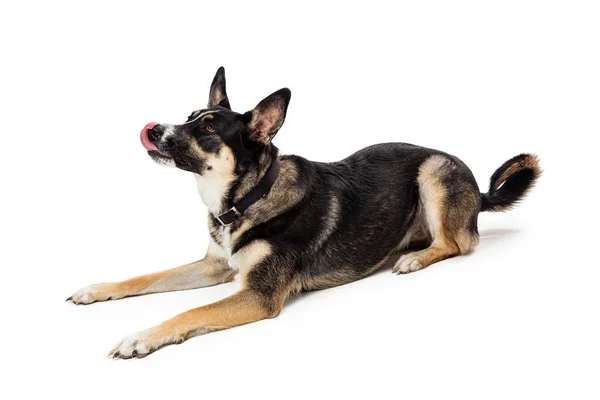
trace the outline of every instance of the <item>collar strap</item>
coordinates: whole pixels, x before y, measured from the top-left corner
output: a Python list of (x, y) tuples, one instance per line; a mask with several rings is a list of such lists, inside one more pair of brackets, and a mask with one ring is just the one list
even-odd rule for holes
[(280, 168), (280, 163), (278, 158), (276, 158), (258, 184), (238, 202), (226, 212), (221, 214), (216, 217), (217, 221), (223, 226), (228, 226), (243, 216), (244, 212), (253, 204), (261, 198), (266, 195), (278, 176)]

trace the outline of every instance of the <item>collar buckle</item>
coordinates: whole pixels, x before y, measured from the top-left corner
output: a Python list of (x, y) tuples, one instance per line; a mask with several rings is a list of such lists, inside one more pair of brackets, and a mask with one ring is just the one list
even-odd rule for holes
[(280, 163), (278, 158), (275, 158), (273, 162), (265, 174), (254, 188), (251, 189), (246, 195), (227, 211), (217, 216), (216, 215), (216, 220), (220, 223), (222, 227), (227, 227), (243, 216), (244, 212), (251, 206), (262, 198), (268, 193), (278, 176), (280, 168)]
[(224, 213), (221, 214), (216, 217), (217, 221), (221, 224), (221, 226), (225, 227), (230, 225), (242, 216), (242, 213), (234, 206)]

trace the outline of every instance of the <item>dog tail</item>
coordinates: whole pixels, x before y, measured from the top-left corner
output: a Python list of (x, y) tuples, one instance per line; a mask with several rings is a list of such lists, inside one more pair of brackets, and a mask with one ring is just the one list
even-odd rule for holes
[(535, 184), (537, 179), (541, 176), (542, 170), (539, 165), (539, 160), (536, 155), (528, 154), (520, 154), (507, 161), (494, 172), (490, 179), (490, 183), (489, 192), (481, 194), (481, 211), (507, 211), (511, 209), (523, 199)]

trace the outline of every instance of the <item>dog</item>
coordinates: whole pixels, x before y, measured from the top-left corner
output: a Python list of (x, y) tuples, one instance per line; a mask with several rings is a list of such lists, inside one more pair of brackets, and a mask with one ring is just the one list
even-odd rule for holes
[(286, 88), (276, 91), (263, 100), (252, 110), (242, 114), (232, 111), (226, 91), (225, 71), (221, 66), (212, 81), (207, 108), (194, 111), (182, 125), (150, 123), (141, 131), (141, 141), (149, 156), (156, 162), (193, 173), (201, 196), (208, 209), (209, 240), (207, 254), (202, 260), (173, 269), (141, 276), (118, 283), (102, 283), (82, 288), (66, 300), (78, 305), (145, 294), (199, 288), (239, 280), (242, 288), (236, 293), (218, 302), (187, 311), (156, 326), (126, 337), (110, 351), (109, 358), (141, 358), (166, 345), (180, 343), (191, 337), (278, 316), (289, 294), (328, 288), (358, 280), (395, 261), (392, 271), (399, 274), (414, 272), (447, 258), (470, 253), (479, 240), (477, 221), (479, 212), (508, 210), (524, 198), (541, 174), (538, 156), (521, 153), (502, 164), (491, 177), (489, 191), (481, 194), (471, 170), (458, 158), (440, 151), (403, 143), (387, 143), (367, 147), (339, 162), (327, 163), (313, 162), (298, 156), (280, 156), (272, 140), (284, 123), (292, 92)]

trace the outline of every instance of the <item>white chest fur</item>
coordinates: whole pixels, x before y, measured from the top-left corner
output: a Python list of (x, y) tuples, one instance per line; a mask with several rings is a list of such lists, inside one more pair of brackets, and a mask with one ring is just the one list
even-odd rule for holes
[(222, 180), (217, 177), (206, 176), (202, 176), (198, 174), (194, 174), (200, 196), (207, 207), (214, 215), (221, 211), (222, 200), (227, 193), (229, 187), (229, 183)]

